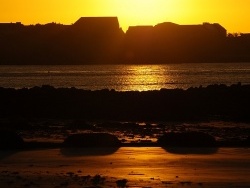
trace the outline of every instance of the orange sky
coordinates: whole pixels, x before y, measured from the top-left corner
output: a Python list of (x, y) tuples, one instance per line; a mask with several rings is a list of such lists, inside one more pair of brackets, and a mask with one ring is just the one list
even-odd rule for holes
[(118, 16), (121, 27), (126, 30), (129, 25), (154, 25), (161, 22), (169, 21), (180, 24), (200, 24), (204, 22), (219, 23), (223, 26), (230, 32), (237, 32), (250, 33), (250, 0), (242, 0), (238, 1), (232, 0), (210, 0), (206, 1), (196, 0), (42, 0), (38, 1), (32, 0), (0, 0), (0, 22), (15, 22), (19, 21), (26, 25), (30, 24), (55, 22), (65, 24), (73, 24), (79, 17), (90, 16)]

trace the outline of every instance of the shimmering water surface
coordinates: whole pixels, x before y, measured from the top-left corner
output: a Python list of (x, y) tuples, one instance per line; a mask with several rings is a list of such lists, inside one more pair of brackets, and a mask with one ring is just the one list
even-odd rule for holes
[(212, 64), (177, 64), (155, 65), (77, 65), (35, 66), (0, 66), (0, 86), (5, 87), (20, 88), (47, 85), (51, 85), (55, 87), (73, 87), (90, 90), (109, 89), (114, 89), (119, 91), (140, 90), (138, 91), (153, 90), (158, 90), (162, 88), (181, 88), (185, 89), (191, 87), (197, 87), (201, 85), (206, 86), (212, 84), (223, 84), (230, 85), (240, 82), (243, 84), (250, 84), (250, 63), (214, 63)]

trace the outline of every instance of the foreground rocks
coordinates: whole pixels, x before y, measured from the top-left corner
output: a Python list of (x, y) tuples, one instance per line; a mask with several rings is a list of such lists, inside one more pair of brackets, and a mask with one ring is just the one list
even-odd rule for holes
[(200, 132), (187, 132), (179, 133), (169, 132), (171, 133), (167, 133), (158, 139), (158, 144), (164, 147), (170, 146), (173, 147), (216, 147), (216, 141), (214, 137), (208, 134)]
[(15, 132), (9, 131), (0, 130), (0, 149), (20, 149), (24, 146), (24, 142), (22, 138), (17, 134)]
[(120, 92), (112, 90), (89, 91), (73, 88), (56, 88), (49, 86), (36, 87), (28, 89), (27, 88), (19, 89), (12, 89), (0, 88), (0, 118), (20, 117), (25, 118), (56, 118), (83, 119), (90, 121), (100, 120), (103, 121), (107, 120), (124, 121), (197, 121), (218, 119), (221, 120), (250, 122), (250, 113), (249, 109), (250, 103), (250, 85), (243, 85), (239, 84), (230, 86), (222, 85), (211, 85), (206, 87), (190, 88), (186, 90), (178, 89), (163, 89), (159, 91), (150, 91), (140, 92), (136, 91)]
[(64, 147), (118, 147), (120, 146), (120, 142), (116, 136), (110, 134), (104, 133), (85, 133), (83, 134), (77, 134), (71, 135), (65, 139), (64, 143), (63, 144)]

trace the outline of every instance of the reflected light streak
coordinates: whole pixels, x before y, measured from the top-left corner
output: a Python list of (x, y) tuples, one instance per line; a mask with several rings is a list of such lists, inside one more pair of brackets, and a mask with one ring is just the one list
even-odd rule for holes
[(122, 90), (142, 91), (153, 90), (158, 90), (162, 89), (165, 84), (173, 82), (173, 81), (170, 75), (166, 74), (167, 69), (162, 69), (164, 68), (160, 65), (131, 65), (128, 69), (123, 71), (129, 72), (128, 73), (130, 74), (124, 75), (122, 82), (126, 84), (125, 88), (121, 89)]
[[(250, 150), (245, 148), (221, 148), (215, 153), (208, 155), (202, 155), (194, 154), (184, 155), (167, 152), (165, 149), (157, 147), (148, 148), (146, 147), (122, 147), (110, 155), (76, 156), (65, 156), (63, 152), (59, 149), (48, 149), (20, 151), (6, 156), (0, 160), (0, 165), (2, 169), (8, 172), (18, 172), (18, 176), (25, 177), (25, 180), (33, 180), (37, 178), (36, 185), (44, 185), (40, 187), (51, 187), (51, 181), (62, 187), (61, 182), (70, 182), (71, 187), (79, 187), (79, 183), (83, 183), (83, 177), (89, 175), (93, 177), (98, 174), (108, 179), (102, 187), (115, 187), (117, 179), (128, 179), (128, 187), (159, 187), (163, 188), (167, 187), (249, 187), (249, 172), (250, 162), (249, 160)], [(0, 181), (0, 187), (8, 187), (6, 181)], [(31, 165), (34, 166), (27, 171), (27, 167)], [(14, 178), (16, 179), (16, 174), (9, 174)], [(70, 176), (66, 172), (70, 172), (74, 176)], [(191, 182), (185, 185), (181, 182)], [(198, 184), (203, 181), (202, 186)], [(97, 154), (100, 149), (96, 149)]]

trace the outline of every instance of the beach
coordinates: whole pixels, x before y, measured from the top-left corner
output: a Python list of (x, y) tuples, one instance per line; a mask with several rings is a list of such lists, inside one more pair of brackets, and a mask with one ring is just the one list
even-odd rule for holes
[[(18, 89), (8, 88), (1, 88), (1, 135), (0, 166), (0, 187), (47, 187), (51, 188), (68, 187), (136, 187), (140, 188), (159, 187), (203, 187), (214, 188), (249, 187), (250, 150), (249, 145), (249, 99), (250, 85), (243, 85), (240, 83), (229, 86), (223, 85), (212, 85), (205, 87), (181, 89), (139, 92), (138, 91), (120, 92), (113, 90), (102, 90), (92, 91), (73, 88), (56, 88), (48, 86)], [(79, 138), (67, 144), (66, 140), (75, 135)], [(118, 147), (107, 148), (107, 145), (114, 145)]]
[(232, 2), (220, 1), (199, 2), (194, 0), (188, 1), (161, 0), (105, 1), (100, 0), (70, 1), (47, 1), (35, 2), (29, 1), (4, 1), (0, 7), (0, 179), (0, 188), (229, 188), (250, 188), (250, 35), (249, 12), (250, 2), (245, 1), (237, 4)]
[(117, 187), (117, 181), (125, 179), (127, 180), (126, 186), (131, 187), (229, 187), (249, 187), (250, 183), (249, 177), (250, 159), (250, 148), (220, 148), (213, 153), (207, 154), (197, 151), (206, 151), (197, 147), (194, 151), (198, 152), (182, 154), (172, 153), (160, 147), (120, 147), (122, 148), (105, 153), (106, 148), (84, 149), (49, 149), (44, 149), (20, 151), (0, 151), (0, 187), (98, 187)]

